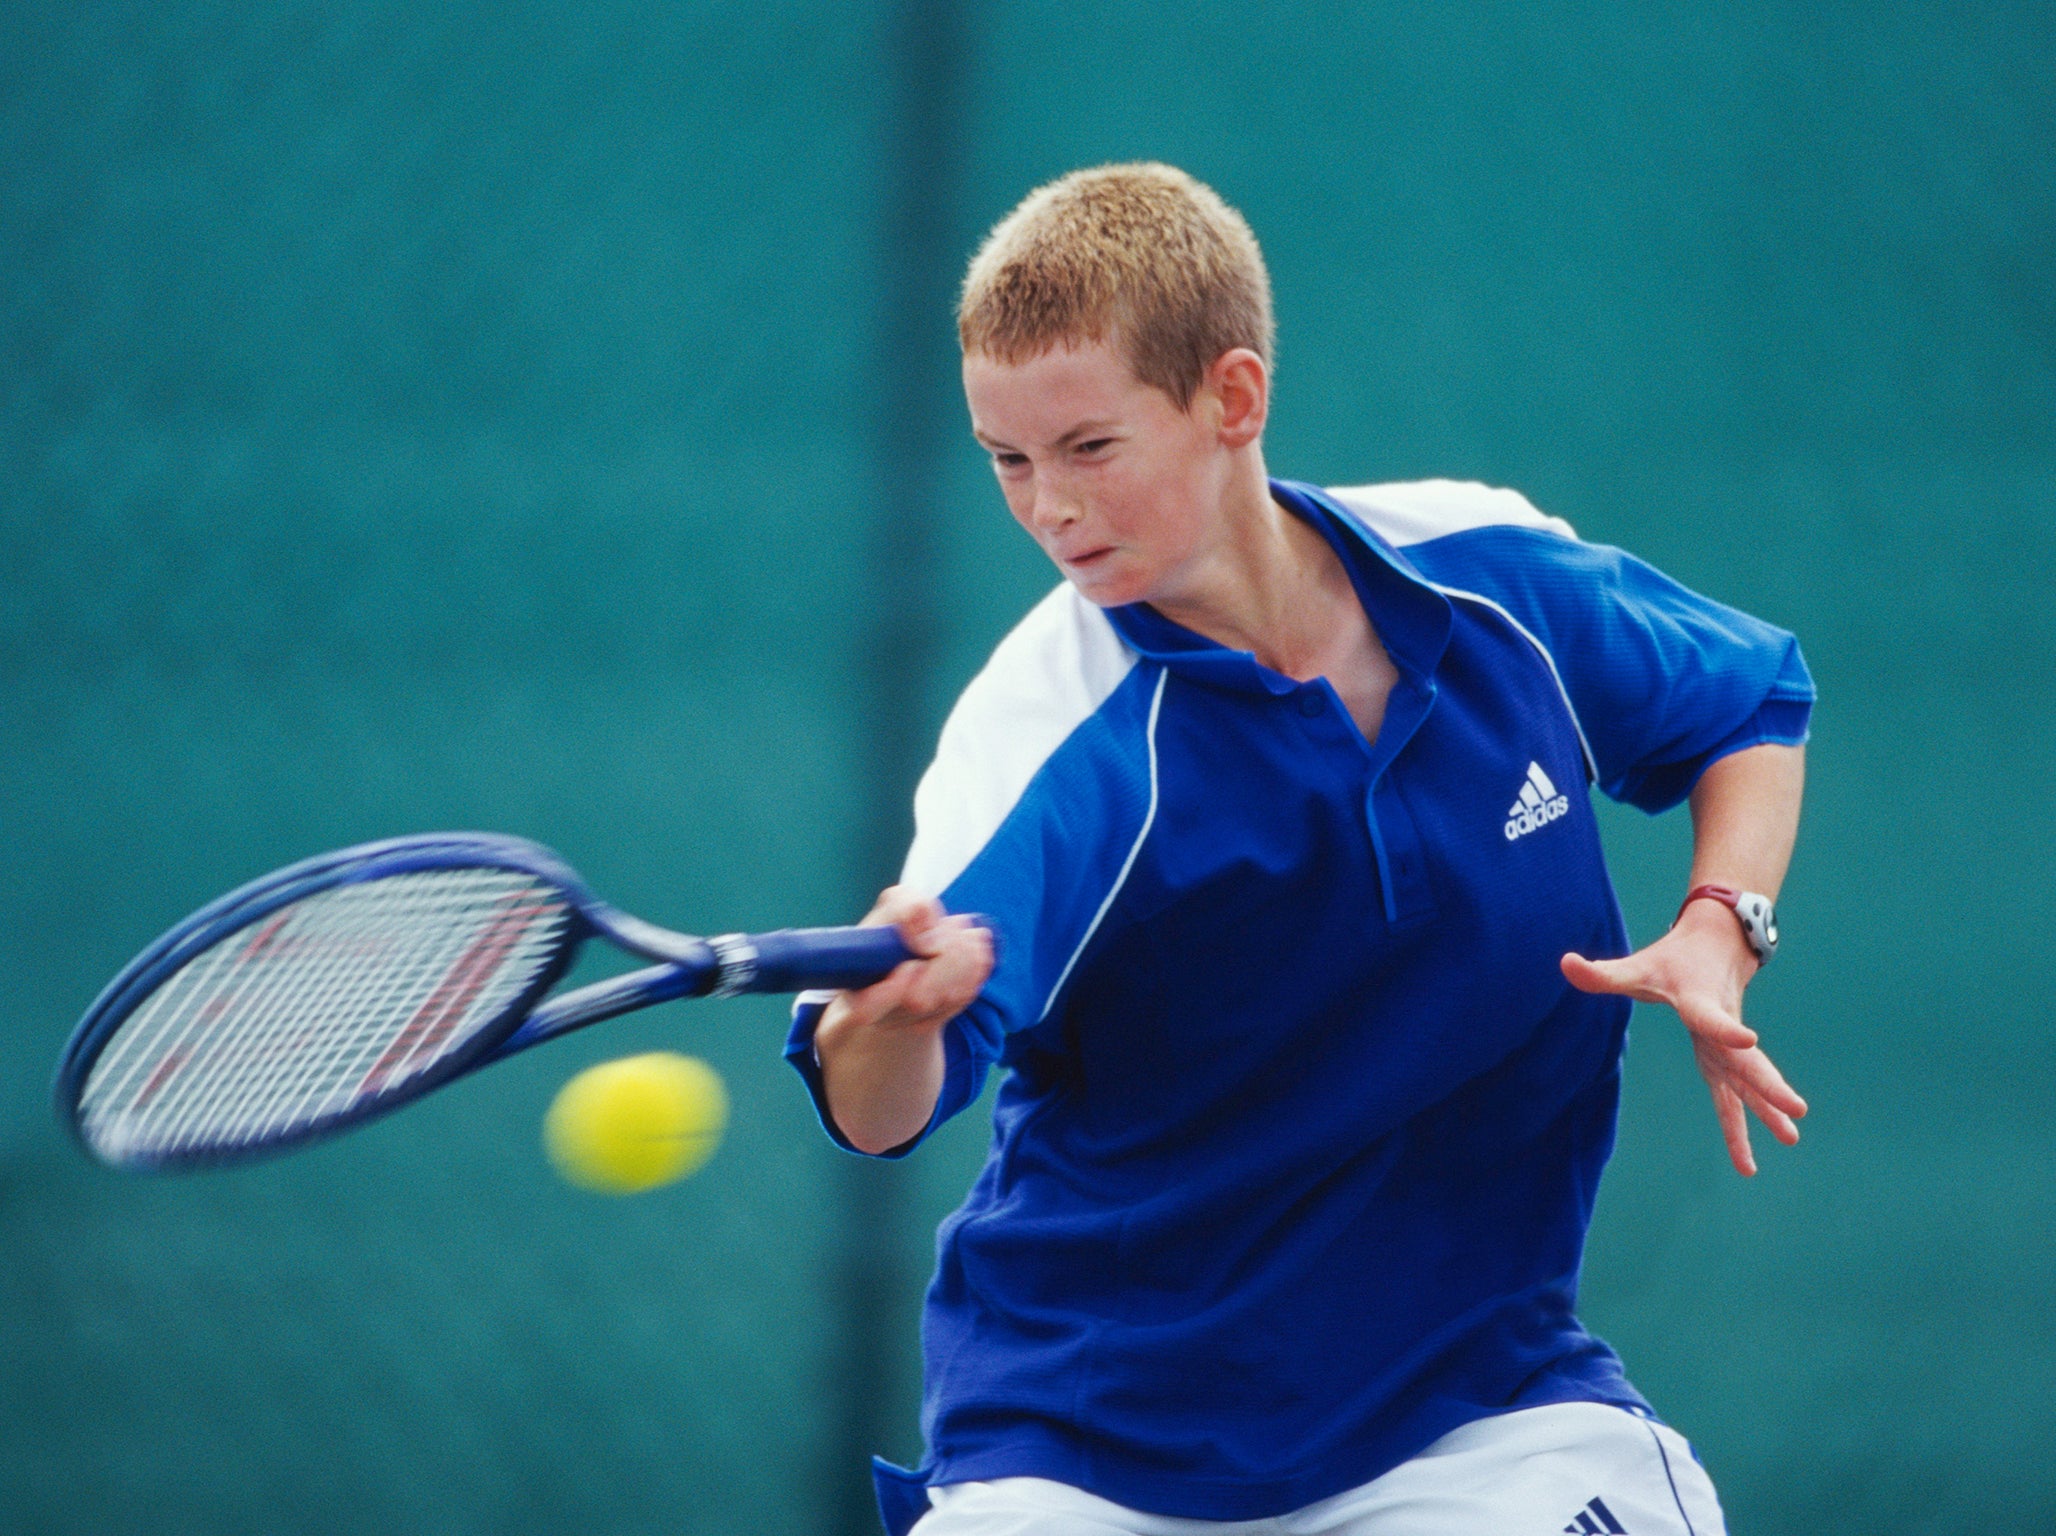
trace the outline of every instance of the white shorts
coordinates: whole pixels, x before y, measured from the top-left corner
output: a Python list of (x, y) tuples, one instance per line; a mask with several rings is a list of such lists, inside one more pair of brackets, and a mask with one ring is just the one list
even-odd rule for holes
[(1713, 1486), (1683, 1438), (1671, 1429), (1615, 1407), (1569, 1402), (1513, 1412), (1465, 1424), (1374, 1481), (1286, 1514), (1256, 1520), (1223, 1522), (1136, 1512), (1058, 1482), (1028, 1477), (947, 1485), (929, 1489), (930, 1511), (916, 1523), (911, 1536), (1531, 1536), (1725, 1536), (1724, 1521)]

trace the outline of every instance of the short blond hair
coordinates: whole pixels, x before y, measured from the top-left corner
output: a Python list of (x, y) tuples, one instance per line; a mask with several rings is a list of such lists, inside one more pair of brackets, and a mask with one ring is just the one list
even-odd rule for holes
[(1275, 332), (1269, 279), (1257, 241), (1243, 217), (1210, 188), (1174, 166), (1145, 162), (1078, 170), (1037, 189), (993, 229), (969, 266), (957, 312), (961, 347), (1011, 364), (1026, 361), (1058, 346), (1113, 340), (1126, 349), (1137, 379), (1164, 390), (1182, 408), (1188, 406), (1208, 367), (1230, 348), (1249, 348), (1271, 366)]

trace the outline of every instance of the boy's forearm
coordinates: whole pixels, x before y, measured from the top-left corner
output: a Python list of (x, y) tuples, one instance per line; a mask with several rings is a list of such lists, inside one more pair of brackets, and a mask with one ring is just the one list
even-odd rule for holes
[(1785, 876), (1796, 838), (1804, 781), (1804, 748), (1763, 743), (1725, 757), (1708, 767), (1690, 797), (1695, 844), (1689, 885), (1720, 883), (1776, 897)]
[(883, 1027), (854, 1023), (840, 1000), (826, 1011), (814, 1041), (831, 1116), (844, 1136), (861, 1151), (875, 1155), (893, 1149), (918, 1135), (931, 1119), (944, 1081), (945, 1059), (940, 1022), (931, 1027)]

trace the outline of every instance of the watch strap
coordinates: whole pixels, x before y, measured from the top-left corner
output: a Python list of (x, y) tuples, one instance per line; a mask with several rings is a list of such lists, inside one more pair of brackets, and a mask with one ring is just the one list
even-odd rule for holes
[(1775, 906), (1768, 896), (1716, 883), (1704, 883), (1689, 890), (1679, 908), (1679, 918), (1694, 901), (1708, 899), (1721, 902), (1734, 912), (1743, 929), (1745, 937), (1761, 966), (1767, 965), (1776, 953), (1779, 937)]

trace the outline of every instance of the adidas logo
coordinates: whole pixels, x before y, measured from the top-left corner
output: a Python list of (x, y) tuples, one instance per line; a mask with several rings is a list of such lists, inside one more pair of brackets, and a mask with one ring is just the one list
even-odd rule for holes
[(1509, 842), (1537, 830), (1569, 811), (1569, 799), (1560, 793), (1539, 764), (1531, 761), (1526, 778), (1521, 787), (1519, 797), (1510, 808), (1504, 828), (1505, 837)]
[(1563, 1529), (1567, 1536), (1629, 1536), (1626, 1531), (1601, 1498), (1594, 1496)]

